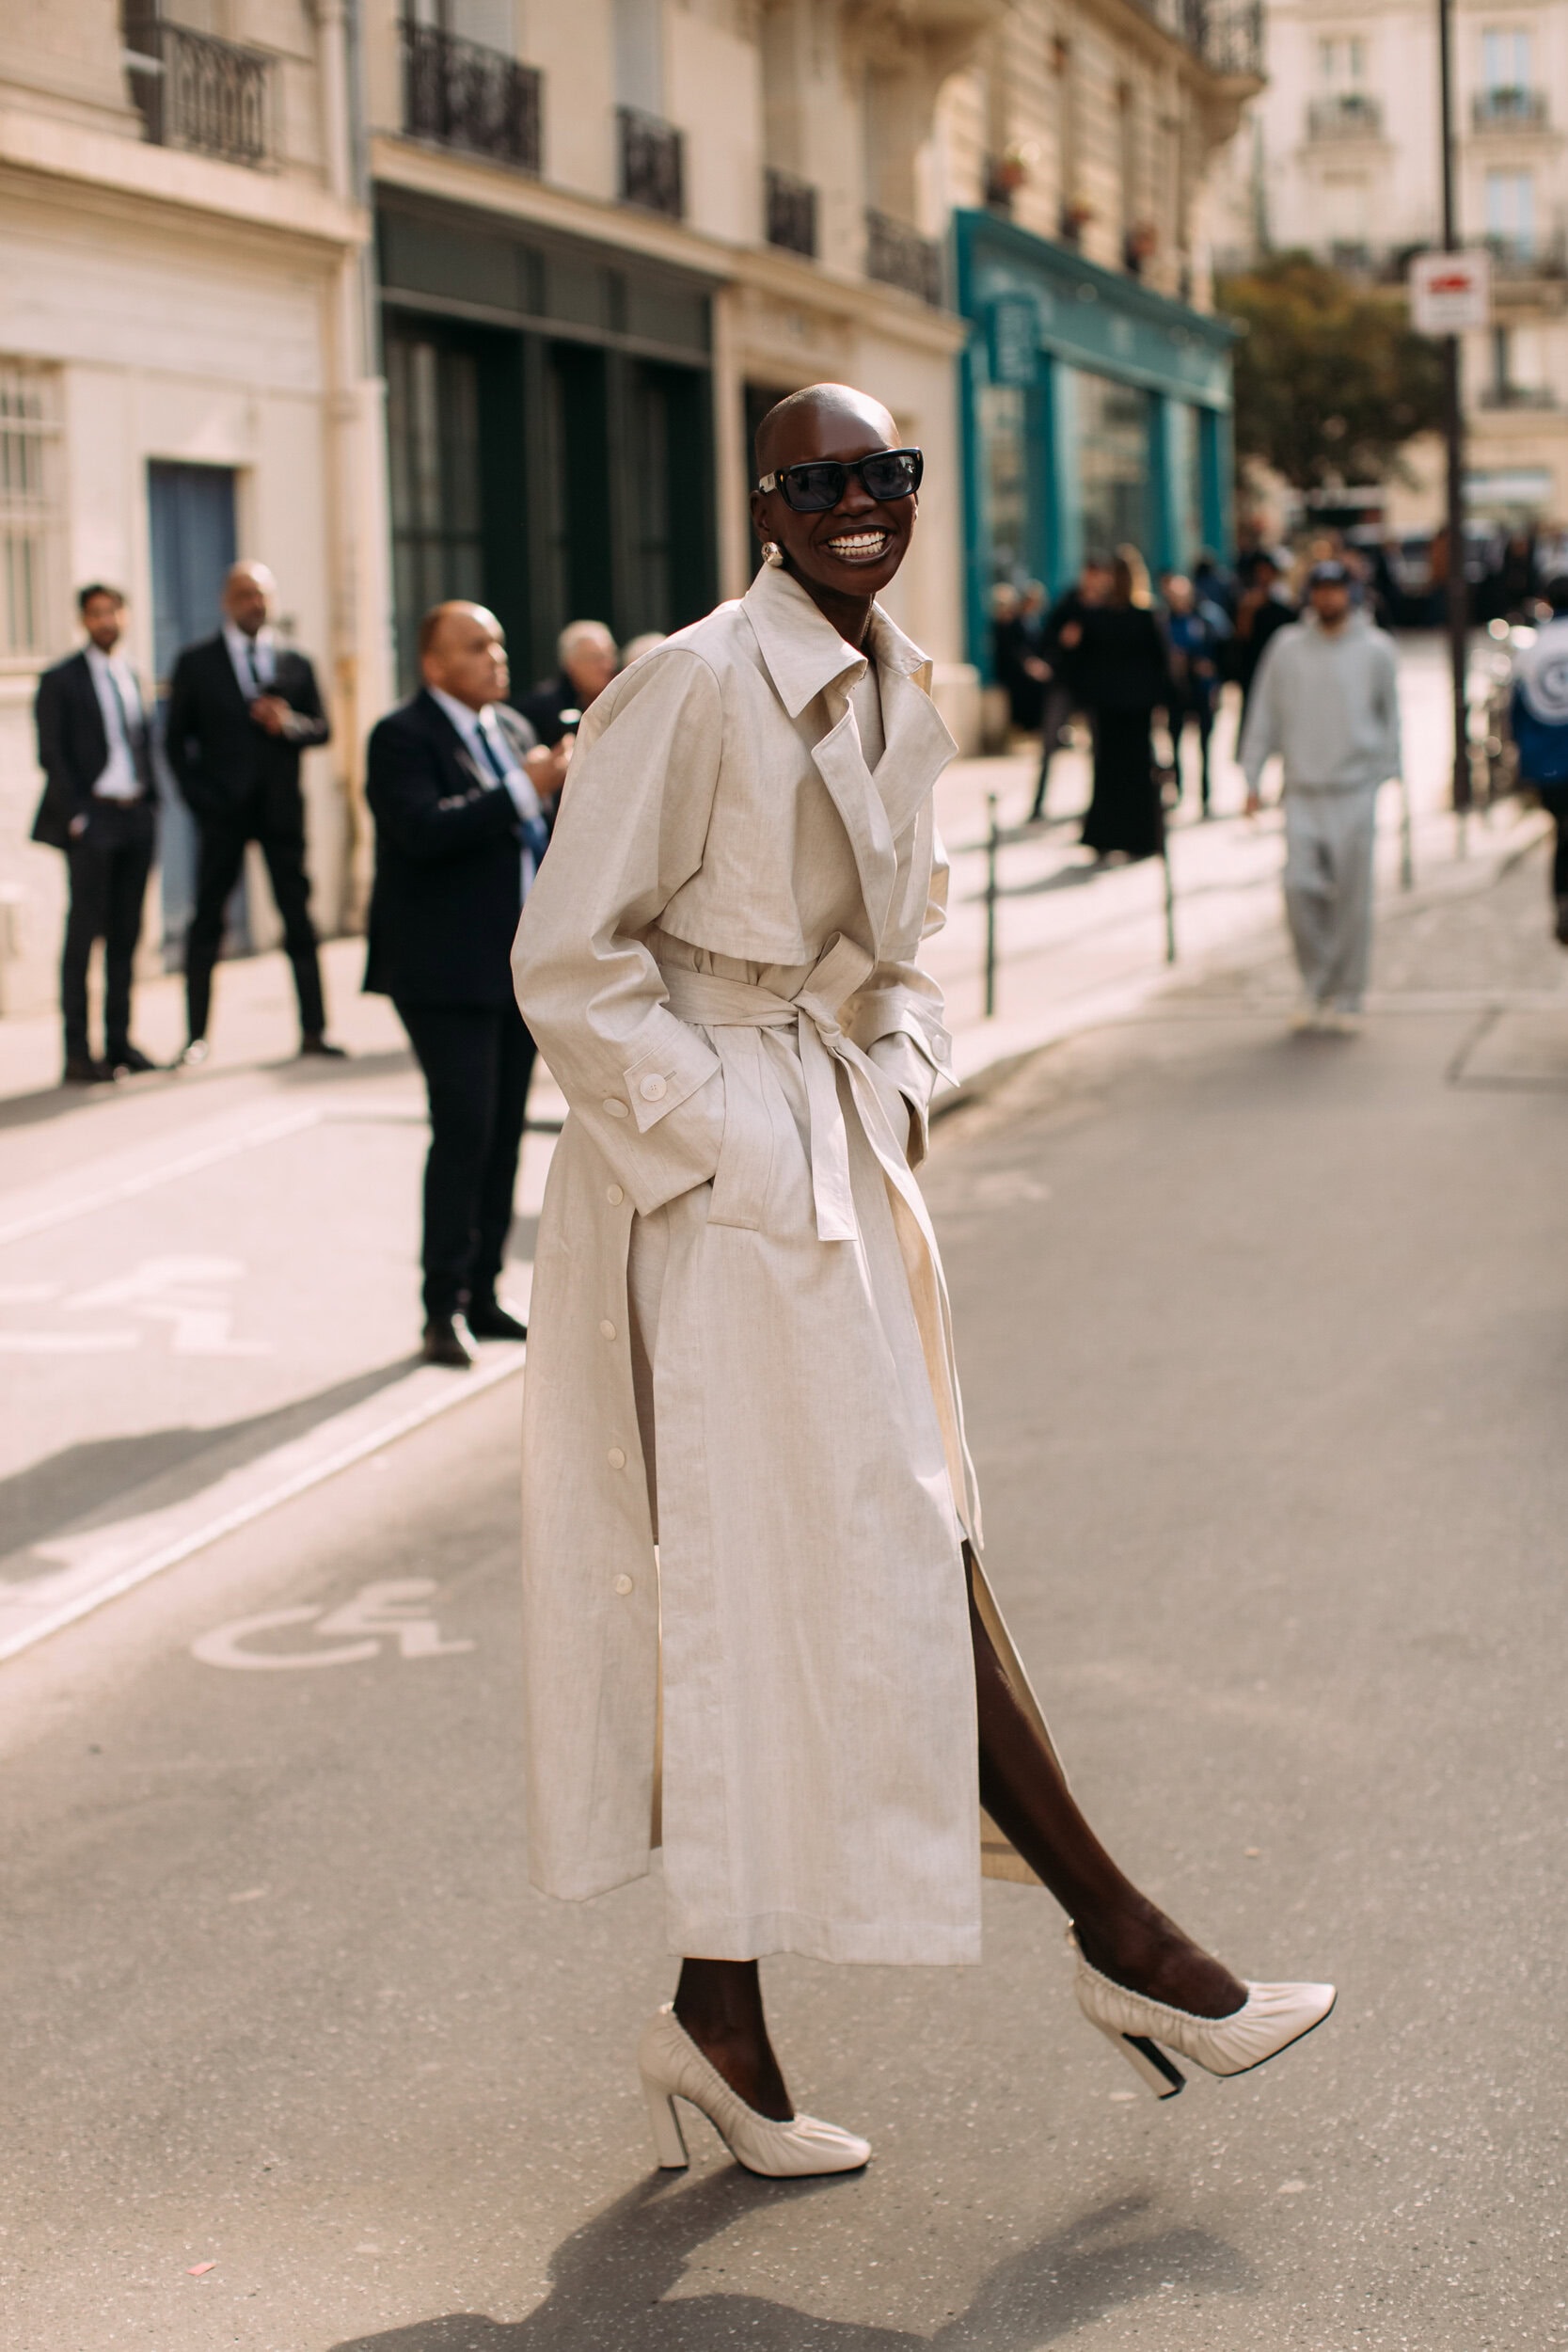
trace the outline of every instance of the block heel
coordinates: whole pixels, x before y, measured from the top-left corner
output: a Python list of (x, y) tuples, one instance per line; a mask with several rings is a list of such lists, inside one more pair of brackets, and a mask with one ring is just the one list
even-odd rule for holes
[(644, 2074), (642, 2084), (658, 2169), (680, 2169), (689, 2168), (689, 2158), (673, 2096)]

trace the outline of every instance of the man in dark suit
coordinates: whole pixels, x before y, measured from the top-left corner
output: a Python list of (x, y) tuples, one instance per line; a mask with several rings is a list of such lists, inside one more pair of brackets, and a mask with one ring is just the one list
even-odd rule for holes
[(304, 808), (299, 771), (302, 751), (328, 740), (329, 728), (311, 665), (304, 656), (277, 644), (268, 623), (277, 587), (265, 565), (245, 561), (231, 567), (223, 593), (224, 626), (216, 636), (181, 651), (173, 671), (166, 731), (166, 750), (181, 793), (198, 821), (199, 847), (196, 906), (185, 942), (188, 1041), (182, 1058), (190, 1064), (204, 1061), (213, 973), (222, 941), (227, 903), (241, 875), (246, 842), (258, 841), (265, 860), (297, 989), (303, 1055), (340, 1057), (343, 1049), (327, 1043), (315, 931), (309, 915)]
[(370, 913), (366, 990), (391, 995), (426, 1078), (432, 1135), (423, 1194), (424, 1358), (458, 1368), (472, 1363), (469, 1337), (523, 1340), (527, 1328), (499, 1296), (535, 1047), (515, 1003), (509, 960), (521, 907), (548, 838), (548, 815), (564, 772), (566, 755), (536, 745), (532, 729), (505, 705), (509, 677), (503, 635), (493, 615), (480, 606), (453, 601), (428, 612), (419, 628), (421, 691), (377, 724), (369, 742), (366, 794), (376, 825), (376, 870)]
[[(118, 590), (95, 582), (80, 590), (77, 606), (89, 641), (84, 648), (41, 675), (35, 703), (39, 759), (46, 779), (32, 838), (64, 851), (69, 866), (70, 905), (61, 964), (61, 1002), (65, 1037), (64, 1082), (89, 1085), (154, 1067), (129, 1038), (133, 969), (156, 830), (148, 705), (119, 645), (126, 602)], [(93, 942), (104, 941), (104, 1056), (93, 1057), (88, 1037), (88, 969)]]

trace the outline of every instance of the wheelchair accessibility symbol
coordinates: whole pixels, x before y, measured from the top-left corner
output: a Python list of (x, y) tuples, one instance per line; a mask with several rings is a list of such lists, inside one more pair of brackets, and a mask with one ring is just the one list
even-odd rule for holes
[[(433, 1580), (418, 1579), (376, 1582), (366, 1585), (345, 1605), (328, 1613), (318, 1606), (294, 1607), (237, 1620), (199, 1638), (191, 1645), (191, 1654), (201, 1662), (216, 1667), (247, 1671), (289, 1671), (369, 1662), (391, 1645), (403, 1661), (425, 1659), (472, 1651), (472, 1640), (444, 1640), (428, 1605), (438, 1588)], [(282, 1649), (251, 1646), (265, 1635), (309, 1625), (315, 1643), (328, 1645)]]

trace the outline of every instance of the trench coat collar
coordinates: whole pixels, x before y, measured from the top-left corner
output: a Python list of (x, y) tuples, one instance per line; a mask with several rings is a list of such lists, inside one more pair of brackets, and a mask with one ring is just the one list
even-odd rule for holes
[(826, 696), (832, 723), (811, 754), (846, 826), (854, 854), (874, 944), (879, 939), (889, 912), (896, 870), (895, 844), (958, 749), (929, 697), (930, 662), (879, 605), (873, 604), (868, 640), (877, 660), (884, 736), (884, 753), (874, 773), (866, 765), (847, 694), (868, 667), (865, 655), (843, 640), (799, 583), (779, 569), (764, 566), (742, 600), (768, 674), (789, 717), (795, 721), (817, 696)]

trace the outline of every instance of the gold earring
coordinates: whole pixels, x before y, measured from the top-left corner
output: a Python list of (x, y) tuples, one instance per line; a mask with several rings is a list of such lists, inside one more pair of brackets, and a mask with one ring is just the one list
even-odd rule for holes
[(775, 568), (783, 568), (784, 562), (784, 553), (776, 542), (770, 540), (763, 543), (762, 552), (765, 563), (769, 566)]

